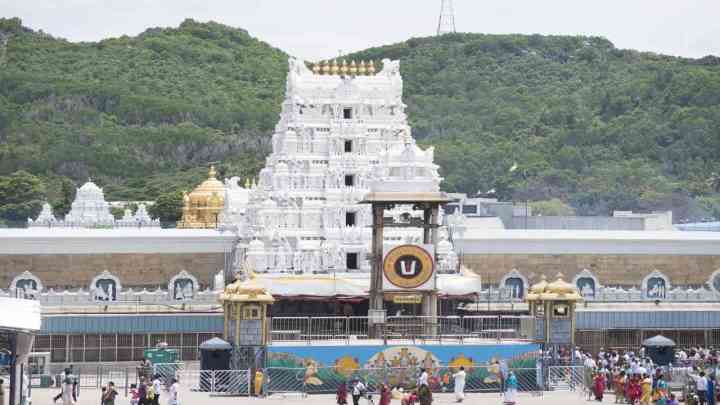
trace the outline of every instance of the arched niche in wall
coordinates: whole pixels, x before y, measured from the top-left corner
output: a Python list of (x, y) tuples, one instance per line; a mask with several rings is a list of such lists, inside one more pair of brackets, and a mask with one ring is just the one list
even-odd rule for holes
[(669, 278), (664, 274), (658, 270), (654, 270), (643, 279), (642, 284), (642, 295), (644, 299), (662, 300), (666, 298), (671, 286)]
[(110, 273), (109, 271), (105, 270), (100, 274), (93, 278), (90, 284), (89, 288), (91, 295), (93, 301), (109, 302), (116, 301), (122, 288), (119, 278)]
[(36, 276), (29, 271), (25, 271), (19, 275), (14, 278), (11, 282), (10, 286), (10, 290), (14, 292), (21, 291), (24, 297), (29, 298), (34, 298), (36, 294), (41, 292), (44, 288), (41, 280)]
[(528, 281), (526, 277), (516, 269), (513, 269), (503, 277), (500, 281), (499, 286), (508, 292), (511, 299), (523, 299), (527, 291), (528, 287)]
[(591, 272), (587, 269), (584, 269), (574, 277), (573, 282), (582, 296), (586, 299), (594, 299), (597, 295), (598, 291), (601, 286), (597, 277)]
[(173, 277), (168, 284), (168, 292), (173, 300), (178, 300), (182, 301), (186, 300), (190, 300), (194, 298), (196, 293), (199, 289), (199, 284), (197, 278), (184, 270)]

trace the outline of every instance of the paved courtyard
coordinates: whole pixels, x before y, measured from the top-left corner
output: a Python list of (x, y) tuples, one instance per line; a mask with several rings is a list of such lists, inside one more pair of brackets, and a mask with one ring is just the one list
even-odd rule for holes
[[(207, 404), (218, 405), (307, 405), (324, 404), (335, 405), (335, 399), (333, 395), (316, 395), (303, 398), (296, 395), (277, 395), (262, 399), (242, 397), (210, 397), (207, 393), (187, 392), (182, 392), (181, 405), (203, 405)], [(547, 392), (542, 396), (534, 396), (530, 394), (520, 394), (518, 398), (518, 405), (532, 404), (559, 405), (570, 405), (598, 403), (593, 401), (588, 401), (576, 392)], [(478, 405), (502, 405), (500, 394), (495, 393), (486, 394), (482, 393), (471, 393), (466, 396), (465, 404)], [(52, 398), (58, 391), (54, 389), (33, 389), (33, 405), (44, 405), (52, 403)], [(87, 390), (82, 391), (77, 405), (99, 405), (99, 391)], [(434, 404), (454, 404), (454, 396), (450, 394), (436, 394)], [(123, 391), (115, 404), (120, 405), (130, 404), (129, 399), (124, 397)], [(610, 396), (604, 402), (609, 403), (614, 402), (614, 397)], [(166, 398), (161, 395), (160, 400), (162, 405), (166, 404)], [(392, 405), (399, 405), (400, 401), (393, 401)], [(367, 401), (360, 401), (364, 405)]]

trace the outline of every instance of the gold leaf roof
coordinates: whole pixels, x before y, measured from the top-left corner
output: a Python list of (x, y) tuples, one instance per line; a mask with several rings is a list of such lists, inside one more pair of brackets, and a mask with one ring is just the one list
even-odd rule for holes
[(250, 271), (249, 276), (246, 280), (241, 280), (239, 279), (225, 287), (224, 291), (220, 296), (220, 301), (245, 302), (266, 303), (270, 304), (274, 302), (274, 298), (268, 292), (265, 288), (256, 281), (256, 275)]
[(558, 272), (557, 280), (551, 283), (547, 283), (545, 276), (542, 276), (541, 281), (530, 287), (530, 290), (526, 298), (527, 301), (536, 301), (540, 300), (545, 301), (580, 301), (583, 299), (576, 286), (563, 280), (563, 275)]
[(212, 196), (215, 192), (215, 194), (224, 198), (224, 184), (220, 181), (216, 179), (216, 171), (214, 167), (215, 166), (211, 166), (208, 173), (208, 179), (203, 182), (197, 187), (189, 194), (190, 198), (204, 196)]

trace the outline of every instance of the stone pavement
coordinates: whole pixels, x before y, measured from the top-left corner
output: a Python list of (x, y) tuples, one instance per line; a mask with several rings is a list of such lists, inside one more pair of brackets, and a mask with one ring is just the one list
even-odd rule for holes
[[(320, 404), (335, 405), (335, 395), (315, 395), (302, 398), (297, 395), (275, 395), (269, 398), (262, 399), (242, 397), (211, 397), (206, 393), (182, 392), (181, 405), (313, 405)], [(519, 394), (517, 405), (570, 405), (598, 403), (594, 401), (588, 401), (576, 392), (547, 392), (542, 396), (534, 396), (530, 394)], [(503, 405), (499, 393), (468, 393), (463, 404), (474, 405)], [(32, 405), (47, 405), (52, 404), (52, 398), (58, 391), (54, 389), (33, 389)], [(77, 405), (99, 405), (99, 391), (86, 389), (82, 391)], [(450, 394), (435, 394), (433, 405), (442, 405), (454, 403), (454, 396)], [(115, 405), (126, 405), (130, 403), (129, 399), (124, 397), (124, 391), (120, 393)], [(609, 404), (614, 402), (614, 397), (611, 395), (606, 397), (604, 402)], [(161, 405), (166, 405), (167, 396), (161, 395), (160, 400)], [(399, 405), (399, 401), (393, 401), (391, 405)], [(366, 405), (367, 401), (361, 400), (361, 404)], [(377, 397), (374, 402), (377, 404)]]

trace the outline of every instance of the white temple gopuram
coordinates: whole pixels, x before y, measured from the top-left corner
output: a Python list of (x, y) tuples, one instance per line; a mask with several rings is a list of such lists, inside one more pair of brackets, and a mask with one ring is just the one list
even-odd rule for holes
[[(236, 264), (247, 260), (258, 273), (306, 275), (311, 274), (362, 273), (365, 279), (371, 267), (366, 257), (370, 249), (371, 225), (370, 206), (358, 203), (376, 186), (384, 190), (426, 192), (439, 191), (438, 166), (433, 163), (433, 148), (423, 150), (416, 145), (408, 125), (402, 98), (403, 86), (398, 61), (383, 60), (383, 69), (375, 74), (375, 65), (356, 62), (318, 66), (311, 70), (301, 61), (291, 59), (282, 111), (272, 139), (272, 151), (259, 175), (258, 181), (246, 182), (245, 187), (238, 186), (239, 178), (226, 179), (225, 209), (221, 217), (222, 228), (236, 230), (240, 241), (237, 247)], [(440, 273), (458, 273), (458, 260), (451, 243), (443, 237), (437, 253)], [(418, 241), (421, 235), (420, 229), (397, 228), (386, 232), (386, 243), (390, 245)], [(398, 207), (390, 213), (399, 221), (418, 215), (409, 207)], [(478, 284), (470, 282), (469, 287), (478, 288)]]
[(28, 219), (28, 227), (51, 227), (96, 228), (135, 227), (160, 227), (160, 221), (151, 219), (144, 204), (140, 204), (134, 214), (127, 208), (122, 219), (116, 220), (110, 211), (110, 207), (104, 196), (103, 190), (90, 180), (78, 189), (70, 211), (63, 220), (58, 220), (54, 215), (51, 206), (47, 203), (43, 204), (42, 211), (35, 220)]

